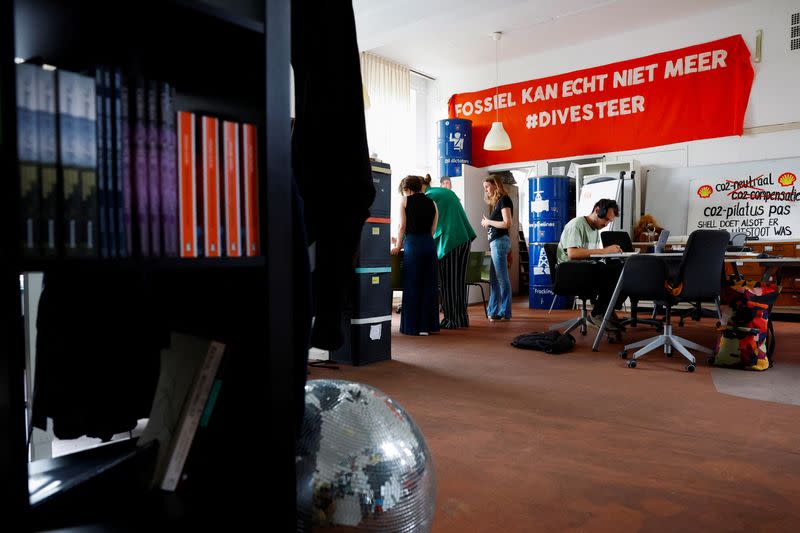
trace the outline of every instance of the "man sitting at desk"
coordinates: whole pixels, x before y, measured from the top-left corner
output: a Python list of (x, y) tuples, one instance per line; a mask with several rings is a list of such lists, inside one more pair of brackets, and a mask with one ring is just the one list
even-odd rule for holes
[[(591, 255), (621, 253), (621, 249), (617, 244), (602, 248), (599, 231), (612, 223), (620, 210), (615, 200), (601, 199), (595, 204), (591, 213), (587, 216), (576, 217), (566, 225), (561, 235), (557, 252), (558, 264), (568, 261), (589, 260)], [(593, 301), (593, 309), (589, 319), (589, 323), (599, 328), (621, 271), (622, 266), (619, 261), (588, 261), (584, 263), (586, 271), (585, 275), (597, 280), (598, 297)], [(606, 327), (610, 330), (620, 330), (619, 319), (614, 313)]]

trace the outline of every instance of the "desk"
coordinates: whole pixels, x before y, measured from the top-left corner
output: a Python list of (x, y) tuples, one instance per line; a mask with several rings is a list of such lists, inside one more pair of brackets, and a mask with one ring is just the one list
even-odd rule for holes
[[(782, 266), (794, 263), (800, 267), (800, 258), (773, 258), (759, 259), (755, 253), (749, 252), (726, 252), (724, 262), (729, 263), (733, 263), (735, 269), (735, 263), (755, 262), (758, 263), (773, 263), (777, 265), (772, 275)], [(620, 294), (625, 269), (624, 265), (619, 277), (602, 322), (592, 346), (592, 350), (597, 351), (607, 323), (614, 310), (614, 306)], [(597, 254), (589, 256), (592, 258), (616, 258), (625, 260), (631, 256), (640, 254)], [(655, 253), (651, 254), (641, 254), (656, 257), (671, 257), (676, 258), (681, 257), (681, 254), (673, 253)]]

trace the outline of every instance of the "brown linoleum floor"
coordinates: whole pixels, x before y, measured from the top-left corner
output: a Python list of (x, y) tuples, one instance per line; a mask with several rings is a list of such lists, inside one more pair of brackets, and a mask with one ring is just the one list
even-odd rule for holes
[[(434, 533), (573, 531), (800, 531), (800, 410), (799, 406), (744, 398), (717, 392), (710, 368), (699, 358), (696, 373), (685, 373), (681, 359), (655, 352), (641, 361), (636, 369), (628, 369), (617, 354), (621, 345), (603, 343), (599, 352), (591, 352), (591, 336), (579, 337), (574, 352), (556, 356), (513, 348), (509, 343), (519, 333), (545, 330), (547, 325), (571, 317), (574, 311), (527, 310), (527, 300), (517, 299), (510, 322), (489, 323), (481, 306), (470, 306), (471, 327), (424, 337), (399, 335), (399, 315), (394, 314), (392, 360), (359, 367), (341, 365), (339, 369), (312, 368), (309, 379), (328, 378), (353, 380), (377, 387), (404, 406), (421, 429), (432, 452), (438, 483)], [(777, 365), (800, 366), (800, 324), (777, 323)], [(675, 333), (710, 347), (716, 338), (711, 318), (676, 329)], [(653, 335), (654, 329), (641, 326), (626, 333), (628, 343)]]

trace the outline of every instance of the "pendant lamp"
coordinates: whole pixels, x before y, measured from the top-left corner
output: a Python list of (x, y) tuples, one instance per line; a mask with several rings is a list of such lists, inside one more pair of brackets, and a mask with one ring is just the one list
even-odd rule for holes
[(492, 37), (495, 42), (496, 60), (496, 92), (495, 103), (496, 119), (492, 124), (491, 128), (485, 139), (483, 149), (489, 151), (499, 151), (511, 149), (511, 141), (499, 118), (499, 110), (497, 106), (499, 93), (499, 83), (498, 42), (502, 36), (502, 32), (493, 32)]

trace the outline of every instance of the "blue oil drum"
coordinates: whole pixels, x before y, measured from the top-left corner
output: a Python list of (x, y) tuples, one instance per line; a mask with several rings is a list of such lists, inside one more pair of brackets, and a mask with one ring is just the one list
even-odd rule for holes
[[(530, 242), (558, 242), (564, 225), (569, 221), (574, 210), (574, 187), (570, 187), (570, 178), (566, 176), (538, 176), (529, 179), (530, 223), (532, 227), (536, 226), (536, 238), (530, 236)], [(542, 221), (556, 221), (552, 224), (541, 224)]]
[(445, 119), (438, 122), (438, 148), (439, 178), (446, 176), (453, 177), (462, 175), (462, 164), (472, 164), (472, 121), (465, 119)]
[(546, 253), (544, 245), (537, 243), (529, 245), (529, 262), (530, 266), (529, 287), (529, 308), (536, 309), (550, 309), (553, 299), (556, 299), (553, 309), (566, 309), (570, 307), (572, 300), (571, 298), (560, 296), (556, 296), (553, 290), (553, 282), (549, 262)]
[[(571, 308), (572, 298), (555, 295), (552, 285), (530, 285), (529, 304), (529, 309), (550, 309), (552, 304), (552, 309), (567, 309)], [(552, 303), (555, 298), (555, 304)]]
[(565, 226), (568, 220), (554, 219), (549, 220), (539, 220), (531, 224), (529, 228), (528, 238), (528, 242), (531, 243), (558, 242)]
[(529, 281), (530, 285), (552, 285), (553, 281), (551, 277), (550, 268), (545, 249), (543, 244), (534, 243), (529, 246), (529, 264), (530, 272)]

